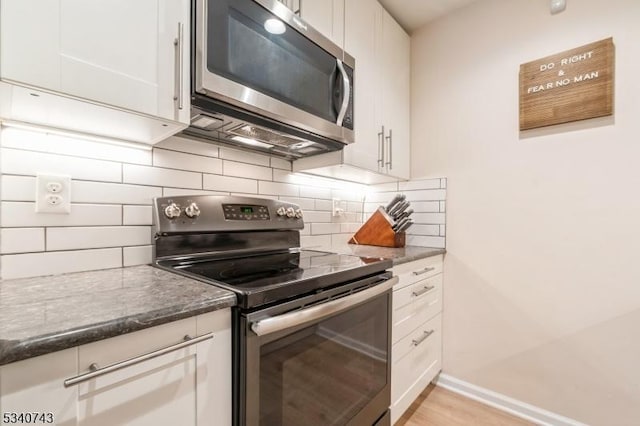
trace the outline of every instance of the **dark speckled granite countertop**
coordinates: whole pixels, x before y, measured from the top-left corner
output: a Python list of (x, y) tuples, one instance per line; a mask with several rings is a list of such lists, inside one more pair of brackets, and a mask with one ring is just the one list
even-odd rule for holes
[(445, 253), (446, 249), (412, 246), (407, 246), (403, 248), (391, 248), (366, 245), (345, 244), (333, 246), (332, 250), (340, 253), (357, 255), (358, 256), (379, 257), (392, 259), (394, 265), (397, 265)]
[(236, 296), (231, 292), (146, 265), (133, 267), (32, 278), (0, 281), (0, 365), (99, 340), (231, 306), (236, 304)]

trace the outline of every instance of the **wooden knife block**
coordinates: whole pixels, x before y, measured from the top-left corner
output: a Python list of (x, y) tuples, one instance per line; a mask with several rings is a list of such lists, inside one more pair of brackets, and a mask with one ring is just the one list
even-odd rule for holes
[(406, 238), (404, 232), (397, 233), (392, 230), (393, 220), (386, 213), (381, 206), (373, 214), (361, 227), (353, 236), (349, 241), (350, 244), (369, 245), (397, 248), (404, 247)]

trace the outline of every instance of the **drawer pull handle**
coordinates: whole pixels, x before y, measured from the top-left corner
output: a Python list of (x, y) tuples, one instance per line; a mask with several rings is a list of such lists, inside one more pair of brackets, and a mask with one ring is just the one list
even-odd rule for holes
[(428, 337), (434, 333), (434, 330), (433, 329), (429, 331), (424, 331), (422, 336), (420, 338), (412, 340), (412, 343), (414, 347), (416, 347), (426, 340)]
[(183, 348), (213, 338), (214, 336), (213, 332), (194, 338), (188, 335), (184, 335), (184, 341), (176, 344), (165, 347), (149, 353), (112, 364), (104, 367), (99, 367), (96, 363), (92, 363), (89, 367), (89, 372), (67, 379), (63, 382), (65, 387), (69, 387), (96, 377), (134, 365), (142, 362)]
[(433, 267), (427, 267), (422, 270), (418, 271), (414, 271), (413, 274), (414, 275), (416, 276), (424, 274), (435, 270), (437, 268)]
[(422, 290), (412, 292), (413, 297), (417, 297), (429, 292), (436, 288), (434, 287), (436, 286), (426, 286), (421, 289)]

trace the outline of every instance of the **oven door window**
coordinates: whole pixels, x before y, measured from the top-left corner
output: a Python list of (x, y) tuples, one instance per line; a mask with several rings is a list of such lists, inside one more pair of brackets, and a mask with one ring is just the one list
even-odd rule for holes
[[(209, 72), (226, 77), (228, 79), (332, 122), (336, 122), (339, 111), (340, 81), (340, 74), (334, 57), (289, 26), (281, 21), (253, 0), (217, 0), (208, 2), (207, 23), (207, 46), (206, 65)], [(273, 30), (274, 22), (279, 24)]]
[(260, 425), (306, 425), (343, 425), (350, 421), (380, 393), (387, 384), (387, 370), (390, 358), (388, 351), (388, 309), (389, 297), (379, 297), (369, 302), (262, 346), (260, 357)]

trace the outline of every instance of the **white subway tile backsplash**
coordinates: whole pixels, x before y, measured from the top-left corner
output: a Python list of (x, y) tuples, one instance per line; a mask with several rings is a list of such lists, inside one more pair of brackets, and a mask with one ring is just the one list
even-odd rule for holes
[(205, 174), (203, 177), (203, 189), (207, 190), (235, 192), (238, 192), (250, 194), (256, 194), (258, 190), (258, 183), (256, 180), (232, 177)]
[(410, 227), (407, 233), (414, 235), (436, 236), (440, 236), (440, 225), (427, 225), (415, 224)]
[(314, 210), (316, 205), (316, 200), (309, 198), (304, 198), (284, 197), (279, 197), (279, 199), (286, 202), (290, 202), (298, 205), (303, 211), (310, 210)]
[(271, 181), (273, 176), (272, 168), (231, 161), (224, 160), (222, 174), (229, 176), (254, 179)]
[(311, 223), (311, 235), (327, 234), (340, 233), (341, 231), (341, 223)]
[(163, 186), (181, 188), (202, 189), (202, 174), (193, 172), (153, 167), (123, 164), (123, 179), (124, 183), (158, 186)]
[(440, 225), (440, 236), (446, 236), (446, 225)]
[(115, 247), (146, 245), (151, 244), (151, 228), (148, 226), (116, 226), (112, 227), (62, 227), (46, 228), (46, 247), (47, 251), (75, 250), (83, 249)]
[(440, 212), (440, 201), (428, 201), (424, 202), (420, 201), (412, 201), (409, 208), (413, 208), (414, 212), (429, 213), (436, 213)]
[(94, 180), (112, 182), (122, 182), (122, 167), (120, 163), (60, 155), (3, 148), (0, 153), (1, 158), (0, 169), (4, 174), (12, 174), (34, 176), (39, 173), (60, 174), (70, 175), (74, 179)]
[(225, 147), (221, 147), (219, 151), (219, 155), (222, 159), (235, 161), (258, 165), (263, 166), (270, 166), (270, 157), (264, 155), (238, 150), (233, 149)]
[(407, 245), (440, 248), (445, 248), (445, 237), (425, 236), (407, 235), (406, 239)]
[[(398, 193), (405, 193), (415, 211), (413, 218), (416, 223), (409, 231), (407, 244), (444, 247), (446, 179), (431, 179), (369, 186), (361, 185), (291, 172), (291, 161), (228, 148), (180, 137), (172, 137), (155, 146), (153, 151), (107, 145), (97, 142), (24, 132), (18, 129), (3, 129), (0, 141), (1, 157), (0, 249), (3, 279), (144, 264), (151, 263), (152, 198), (160, 196), (196, 195), (202, 194), (240, 195), (283, 200), (298, 204), (304, 213), (305, 226), (301, 233), (302, 247), (330, 250), (332, 245), (345, 244), (380, 205), (385, 205)], [(72, 205), (70, 214), (35, 214), (35, 173), (55, 173), (72, 175)], [(333, 198), (340, 199), (344, 211), (339, 217), (332, 217)]]
[(183, 170), (218, 174), (222, 174), (222, 160), (215, 158), (179, 152), (160, 149), (153, 149), (153, 166), (158, 167), (169, 168)]
[(211, 157), (219, 157), (219, 149), (217, 146), (210, 143), (198, 141), (180, 137), (173, 136), (155, 145), (154, 148), (162, 148), (170, 150), (193, 154), (200, 156)]
[(121, 184), (115, 184), (84, 181), (76, 181), (72, 180), (72, 202), (79, 203), (94, 203), (117, 204), (133, 204), (150, 205), (154, 197), (158, 197), (162, 195), (162, 189), (158, 187)]
[(300, 195), (299, 188), (297, 185), (282, 183), (273, 182), (259, 181), (258, 184), (258, 191), (260, 194), (279, 195), (289, 196), (293, 197), (297, 197)]
[(125, 247), (123, 249), (123, 266), (133, 266), (137, 265), (150, 264), (152, 260), (152, 246), (148, 245), (147, 246)]
[(185, 196), (196, 195), (229, 195), (229, 192), (219, 191), (197, 190), (191, 189), (169, 188), (163, 188), (162, 192), (162, 196), (182, 196), (187, 195)]
[(152, 215), (152, 206), (132, 206), (124, 205), (123, 208), (123, 225), (151, 225), (153, 220)]
[(313, 222), (326, 223), (331, 222), (332, 220), (331, 212), (327, 211), (304, 211), (304, 221), (307, 223), (315, 223)]
[(447, 178), (441, 178), (441, 186), (439, 186), (443, 189), (446, 189), (447, 187)]
[(44, 228), (5, 228), (0, 231), (0, 251), (2, 254), (15, 253), (23, 253), (45, 251), (45, 239)]
[(365, 194), (357, 191), (351, 190), (346, 190), (332, 189), (331, 194), (331, 199), (338, 199), (346, 201), (359, 202), (363, 202)]
[(406, 199), (412, 202), (417, 201), (436, 201), (445, 200), (446, 196), (446, 190), (440, 189), (435, 189), (431, 190), (427, 190), (409, 191), (404, 192)]
[(331, 200), (322, 200), (316, 199), (315, 202), (315, 210), (324, 211), (332, 211), (333, 205), (333, 201)]
[(394, 192), (394, 193), (398, 192), (398, 183), (394, 182), (390, 183), (385, 183), (381, 184), (371, 185), (368, 187), (368, 191), (373, 193), (374, 192)]
[(151, 152), (147, 150), (70, 137), (11, 128), (3, 129), (2, 142), (3, 147), (32, 151), (88, 158), (147, 165), (151, 165)]
[(3, 279), (9, 279), (48, 275), (66, 273), (122, 267), (122, 248), (110, 248), (108, 249), (86, 250), (36, 253), (7, 255), (0, 256)]
[(321, 199), (326, 199), (331, 200), (331, 188), (325, 188), (313, 186), (300, 186), (300, 196), (303, 197)]
[(35, 213), (35, 203), (27, 202), (2, 202), (0, 210), (0, 223), (2, 227), (28, 227), (51, 226), (99, 226), (122, 225), (122, 206), (116, 205), (76, 204), (72, 204), (70, 214), (39, 213)]
[(275, 169), (280, 169), (288, 171), (292, 171), (292, 165), (291, 161), (286, 160), (274, 157), (270, 157), (270, 166)]
[(399, 182), (399, 190), (403, 192), (405, 191), (416, 190), (437, 189), (441, 188), (441, 179), (414, 180), (403, 182)]
[(15, 201), (35, 201), (36, 181), (36, 177), (26, 176), (22, 176), (2, 175), (0, 194), (2, 196), (2, 200)]
[(416, 224), (445, 224), (445, 215), (442, 213), (414, 213), (411, 217)]

